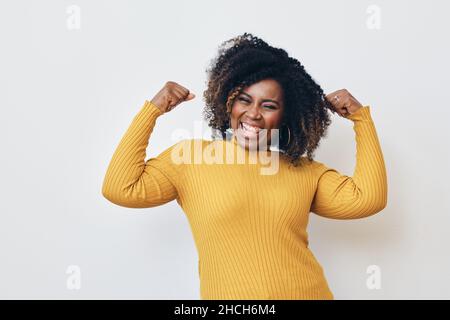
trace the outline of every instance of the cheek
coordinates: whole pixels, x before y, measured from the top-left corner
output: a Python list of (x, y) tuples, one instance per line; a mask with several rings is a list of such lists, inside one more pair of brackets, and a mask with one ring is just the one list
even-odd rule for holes
[(277, 128), (280, 126), (281, 122), (281, 114), (277, 113), (278, 114), (271, 114), (266, 116), (265, 119), (265, 126), (268, 128)]
[(237, 113), (233, 110), (230, 116), (231, 127), (233, 128), (237, 128), (238, 118), (238, 117)]
[(238, 118), (239, 120), (241, 113), (242, 115), (242, 109), (240, 105), (238, 104), (234, 104), (232, 110), (230, 117), (231, 117), (231, 124), (232, 128), (237, 128), (238, 126)]

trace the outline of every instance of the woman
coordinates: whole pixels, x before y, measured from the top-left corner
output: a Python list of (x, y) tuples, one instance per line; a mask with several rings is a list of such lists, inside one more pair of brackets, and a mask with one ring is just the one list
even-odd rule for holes
[[(150, 101), (146, 100), (116, 149), (104, 179), (103, 194), (109, 201), (121, 206), (133, 208), (147, 208), (164, 204), (175, 199), (187, 216), (198, 252), (199, 262), (200, 291), (202, 299), (335, 299), (326, 282), (323, 270), (308, 247), (307, 225), (310, 212), (333, 219), (356, 219), (366, 217), (381, 211), (387, 204), (387, 179), (383, 156), (368, 106), (363, 106), (345, 89), (326, 95), (296, 59), (289, 57), (284, 50), (272, 47), (262, 40), (247, 32), (223, 43), (209, 70), (208, 87), (204, 94), (206, 104), (205, 117), (214, 131), (222, 134), (222, 140), (185, 139), (175, 144), (155, 157), (145, 161), (146, 149), (157, 118), (173, 109), (182, 102), (191, 100), (196, 96), (180, 84), (169, 81)], [(313, 154), (330, 123), (328, 110), (353, 121), (357, 144), (356, 165), (353, 177), (346, 176), (320, 162), (313, 160)], [(243, 152), (245, 161), (256, 152), (279, 156), (279, 168), (270, 174), (261, 174), (262, 161), (250, 163), (195, 161), (196, 156), (208, 154), (212, 149), (216, 160)], [(273, 138), (278, 136), (275, 142), (278, 151), (273, 150)], [(229, 139), (224, 138), (231, 129), (233, 136)]]

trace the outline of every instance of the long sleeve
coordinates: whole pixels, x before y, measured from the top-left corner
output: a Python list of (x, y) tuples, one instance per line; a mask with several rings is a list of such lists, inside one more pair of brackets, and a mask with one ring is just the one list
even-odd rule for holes
[(385, 208), (387, 204), (387, 177), (384, 159), (376, 131), (374, 123), (371, 117), (369, 106), (364, 106), (354, 113), (346, 117), (353, 121), (353, 126), (356, 136), (356, 166), (352, 177), (340, 174), (337, 170), (328, 167), (321, 162), (313, 161), (313, 169), (318, 180), (316, 192), (311, 207), (311, 211), (321, 216), (334, 219), (354, 219), (363, 218), (379, 212)]
[(181, 178), (180, 167), (171, 161), (171, 151), (178, 143), (165, 150), (156, 157), (145, 160), (148, 143), (157, 119), (162, 113), (160, 109), (149, 101), (145, 101), (143, 106), (132, 122), (116, 149), (110, 162), (103, 182), (102, 193), (104, 197), (113, 203), (124, 207), (135, 208), (146, 208), (161, 205), (178, 198), (178, 190)]

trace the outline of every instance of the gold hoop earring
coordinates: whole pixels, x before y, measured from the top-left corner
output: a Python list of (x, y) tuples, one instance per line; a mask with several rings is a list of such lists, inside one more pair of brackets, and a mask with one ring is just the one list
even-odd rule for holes
[(288, 128), (288, 143), (287, 141), (286, 146), (288, 146), (290, 142), (291, 136), (290, 129), (288, 125), (285, 126)]

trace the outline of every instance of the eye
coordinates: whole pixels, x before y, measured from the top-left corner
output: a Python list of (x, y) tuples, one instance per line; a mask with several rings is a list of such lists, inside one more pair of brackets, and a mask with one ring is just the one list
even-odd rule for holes
[(248, 100), (244, 98), (240, 97), (239, 96), (238, 100), (246, 102), (248, 102)]
[(277, 108), (271, 105), (266, 105), (264, 106), (270, 109), (275, 109)]

